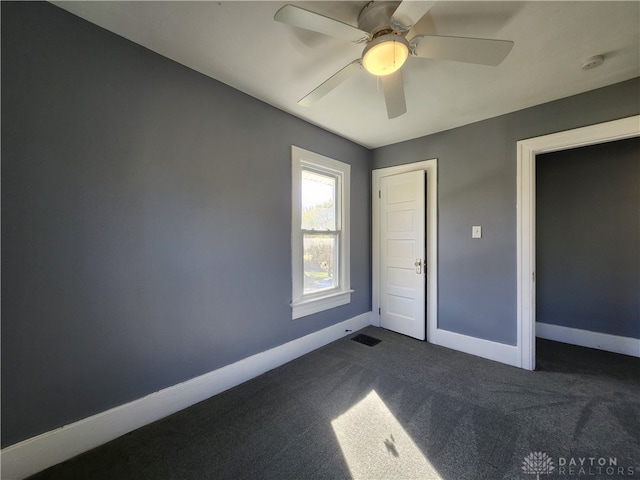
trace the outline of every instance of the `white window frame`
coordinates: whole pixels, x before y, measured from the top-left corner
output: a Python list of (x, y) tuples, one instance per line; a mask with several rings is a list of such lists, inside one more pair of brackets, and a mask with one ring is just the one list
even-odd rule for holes
[[(293, 145), (291, 149), (292, 159), (292, 301), (290, 305), (292, 309), (292, 318), (296, 319), (326, 310), (350, 303), (352, 291), (350, 287), (350, 165)], [(302, 169), (311, 169), (319, 173), (333, 176), (338, 179), (337, 196), (337, 213), (339, 217), (338, 254), (338, 287), (331, 289), (304, 295), (303, 235), (302, 224)]]

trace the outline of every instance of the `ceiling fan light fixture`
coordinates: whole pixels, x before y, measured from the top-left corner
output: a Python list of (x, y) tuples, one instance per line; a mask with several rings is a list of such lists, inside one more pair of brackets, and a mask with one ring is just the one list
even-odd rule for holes
[(370, 42), (363, 51), (362, 59), (362, 63), (365, 69), (372, 74), (378, 76), (383, 76), (393, 73), (401, 68), (409, 55), (409, 45), (405, 38), (396, 34), (391, 33), (389, 34), (381, 35)]

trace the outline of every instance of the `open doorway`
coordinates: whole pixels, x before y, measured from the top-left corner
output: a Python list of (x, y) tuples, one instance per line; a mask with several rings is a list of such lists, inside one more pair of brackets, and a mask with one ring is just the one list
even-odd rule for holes
[(530, 370), (535, 370), (536, 284), (536, 253), (535, 249), (536, 231), (536, 210), (535, 169), (536, 155), (546, 153), (640, 136), (640, 115), (614, 121), (520, 141), (517, 145), (517, 306), (518, 348), (520, 355), (520, 367)]
[(640, 214), (640, 136), (621, 140), (538, 155), (536, 161), (536, 337), (618, 353), (640, 356)]

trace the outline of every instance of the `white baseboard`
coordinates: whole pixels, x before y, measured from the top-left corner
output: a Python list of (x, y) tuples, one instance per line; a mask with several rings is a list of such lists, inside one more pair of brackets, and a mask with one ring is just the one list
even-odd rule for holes
[(0, 452), (1, 480), (19, 480), (91, 449), (231, 388), (349, 334), (346, 330), (355, 331), (371, 324), (371, 311), (334, 325), (187, 381), (164, 389), (139, 399), (7, 447)]
[(638, 357), (640, 357), (640, 339), (631, 338), (561, 326), (540, 322), (536, 322), (536, 336), (545, 339), (597, 349)]
[(430, 339), (431, 343), (491, 360), (507, 364), (512, 366), (521, 367), (520, 351), (518, 347), (456, 333), (441, 329), (437, 329), (435, 333), (435, 338)]

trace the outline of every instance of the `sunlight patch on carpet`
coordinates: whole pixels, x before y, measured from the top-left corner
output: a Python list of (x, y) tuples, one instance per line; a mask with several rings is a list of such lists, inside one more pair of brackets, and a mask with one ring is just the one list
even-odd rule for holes
[(443, 480), (437, 472), (375, 391), (373, 389), (365, 398), (331, 422), (335, 434), (338, 440), (353, 479), (392, 478), (418, 478), (426, 480)]

